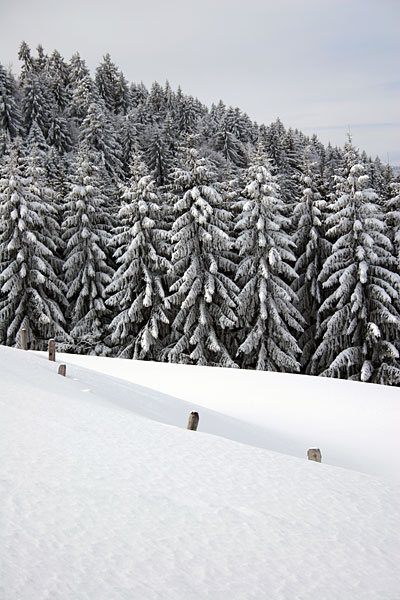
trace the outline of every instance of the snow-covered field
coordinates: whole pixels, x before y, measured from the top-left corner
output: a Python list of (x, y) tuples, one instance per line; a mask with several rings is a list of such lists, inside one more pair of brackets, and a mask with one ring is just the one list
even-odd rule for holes
[[(197, 409), (201, 415), (200, 430), (271, 450), (304, 458), (309, 447), (321, 448), (323, 462), (366, 473), (400, 480), (400, 389), (391, 387), (306, 376), (205, 367), (194, 367), (182, 365), (73, 355), (59, 354), (59, 359), (67, 363), (83, 366), (100, 373), (107, 374), (183, 399), (191, 404), (185, 410)], [(181, 426), (186, 424), (187, 414), (175, 411), (176, 401), (154, 414), (154, 403), (145, 405), (145, 415), (163, 422)], [(224, 423), (209, 418), (203, 407), (207, 407), (240, 420), (240, 430), (224, 429)], [(113, 401), (139, 408), (125, 387)], [(252, 424), (252, 428), (243, 430), (243, 423)]]
[[(0, 600), (150, 600), (154, 599), (271, 600), (400, 600), (400, 533), (399, 485), (391, 480), (398, 456), (386, 456), (390, 468), (383, 468), (385, 452), (396, 450), (397, 390), (290, 376), (183, 367), (107, 359), (90, 359), (92, 370), (73, 365), (71, 361), (86, 362), (82, 357), (68, 357), (67, 378), (57, 375), (57, 366), (41, 354), (0, 347), (1, 375), (0, 416)], [(278, 449), (282, 437), (282, 450), (304, 456), (308, 446), (321, 445), (323, 465), (264, 449)], [(188, 414), (201, 401), (199, 432), (185, 431)], [(380, 476), (359, 473), (369, 456), (380, 456), (370, 470)], [(362, 458), (349, 457), (350, 429), (358, 422), (353, 450)], [(137, 384), (116, 378), (130, 369)], [(342, 437), (343, 451), (340, 455), (340, 418), (347, 415)], [(102, 372), (109, 371), (114, 377), (94, 372), (100, 360)], [(331, 466), (325, 462), (339, 462), (344, 469)], [(382, 428), (370, 441), (371, 431)], [(222, 412), (214, 413), (206, 404)], [(288, 438), (297, 431), (294, 442)], [(312, 431), (320, 435), (310, 439)]]

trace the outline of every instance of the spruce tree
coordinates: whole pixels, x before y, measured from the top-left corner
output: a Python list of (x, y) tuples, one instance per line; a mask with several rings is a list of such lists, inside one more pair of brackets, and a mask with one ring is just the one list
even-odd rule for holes
[(245, 167), (247, 163), (247, 157), (242, 143), (237, 138), (232, 131), (230, 131), (228, 120), (225, 118), (220, 125), (214, 137), (214, 148), (223, 155), (228, 164), (239, 167)]
[(51, 109), (52, 105), (50, 94), (45, 75), (31, 71), (27, 76), (24, 83), (23, 94), (23, 115), (26, 130), (28, 134), (33, 123), (36, 122), (40, 128), (45, 138), (46, 138), (49, 130), (50, 124)]
[(33, 69), (34, 64), (34, 60), (31, 55), (31, 51), (29, 47), (25, 41), (22, 41), (19, 49), (18, 56), (19, 60), (23, 63), (21, 69), (21, 81), (24, 81), (27, 76)]
[(392, 255), (392, 245), (386, 233), (382, 215), (376, 203), (378, 195), (368, 186), (369, 179), (350, 140), (345, 146), (344, 167), (342, 175), (338, 178), (336, 197), (331, 207), (333, 214), (327, 218), (328, 234), (333, 240), (332, 253), (325, 261), (319, 278), (327, 292), (327, 297), (320, 310), (322, 321), (321, 329), (323, 338), (314, 356), (315, 363), (323, 375), (379, 383), (396, 384), (400, 382), (400, 371), (397, 365), (398, 353), (390, 331), (399, 329), (400, 317), (395, 305), (400, 284), (400, 277), (395, 271), (395, 261)]
[(195, 148), (187, 148), (184, 168), (175, 170), (173, 177), (176, 201), (174, 207), (175, 220), (172, 228), (171, 291), (170, 301), (173, 315), (171, 342), (165, 353), (166, 358), (172, 362), (185, 362), (204, 365), (237, 366), (231, 356), (224, 342), (227, 330), (232, 329), (237, 324), (236, 309), (236, 300), (238, 289), (233, 280), (234, 264), (231, 259), (233, 241), (229, 234), (229, 224), (230, 214), (224, 209), (221, 196), (216, 188), (215, 175), (206, 159), (200, 157)]
[(68, 114), (79, 128), (83, 120), (87, 117), (90, 106), (99, 102), (99, 94), (95, 84), (88, 73), (81, 78), (73, 85), (71, 93), (71, 100), (68, 109)]
[(65, 262), (63, 267), (67, 289), (67, 298), (70, 304), (68, 315), (71, 335), (74, 341), (75, 352), (96, 353), (101, 354), (104, 350), (104, 341), (106, 330), (108, 312), (105, 305), (105, 288), (110, 282), (114, 271), (110, 266), (109, 243), (110, 239), (111, 221), (106, 209), (106, 199), (102, 191), (101, 170), (98, 165), (100, 161), (99, 156), (86, 146), (82, 146), (77, 155), (69, 185), (69, 191), (64, 201), (63, 239), (66, 245)]
[(136, 156), (132, 163), (132, 176), (128, 185), (121, 187), (121, 197), (123, 204), (118, 215), (119, 225), (111, 242), (115, 250), (114, 256), (118, 267), (110, 284), (107, 289), (108, 298), (107, 305), (114, 309), (116, 314), (110, 325), (111, 343), (115, 346), (118, 356), (128, 358), (158, 360), (169, 321), (165, 311), (168, 304), (165, 298), (164, 281), (165, 275), (170, 266), (166, 256), (165, 240), (168, 234), (159, 227), (159, 203), (154, 180), (147, 174), (146, 167)]
[(290, 285), (297, 276), (290, 263), (294, 261), (293, 244), (285, 230), (289, 221), (283, 214), (284, 207), (276, 177), (272, 175), (269, 160), (260, 145), (251, 165), (245, 175), (245, 186), (239, 206), (241, 210), (236, 227), (238, 234), (237, 245), (241, 259), (237, 272), (237, 278), (240, 288), (238, 299), (241, 329), (241, 341), (238, 351), (242, 367), (285, 372), (296, 372), (300, 370), (299, 359), (300, 350), (293, 332), (297, 334), (302, 331), (302, 318), (295, 306), (298, 298)]
[(17, 93), (15, 81), (11, 75), (7, 73), (3, 66), (0, 63), (0, 129), (4, 134), (7, 140), (11, 140), (22, 133), (21, 113), (20, 110), (17, 97)]
[(167, 184), (168, 182), (173, 160), (171, 149), (171, 141), (165, 129), (156, 125), (149, 128), (146, 133), (145, 139), (143, 143), (144, 149), (144, 158), (152, 176), (155, 180), (158, 186), (162, 186)]
[(87, 115), (82, 124), (80, 130), (80, 143), (99, 153), (110, 176), (115, 179), (123, 175), (123, 167), (121, 159), (121, 147), (117, 138), (115, 129), (105, 110), (102, 107), (100, 103), (92, 103), (89, 107)]
[[(111, 56), (107, 53), (103, 58), (102, 63), (96, 68), (95, 82), (101, 98), (102, 98), (107, 109), (114, 113), (119, 111), (126, 112), (127, 105), (126, 107), (125, 101), (127, 101), (128, 93), (127, 86), (124, 85), (125, 79), (120, 79), (117, 67), (111, 60)], [(124, 89), (121, 91), (121, 83)]]
[(23, 155), (21, 141), (17, 138), (12, 145), (1, 170), (0, 189), (0, 283), (2, 295), (0, 302), (0, 324), (3, 344), (14, 345), (18, 342), (21, 329), (26, 328), (31, 347), (43, 349), (49, 338), (53, 337), (65, 342), (68, 338), (64, 328), (65, 323), (63, 312), (65, 304), (64, 286), (56, 275), (57, 263), (57, 248), (54, 242), (58, 229), (55, 209), (47, 199), (50, 191), (45, 187), (40, 171)]
[(324, 222), (324, 213), (325, 203), (318, 191), (311, 165), (306, 155), (303, 169), (305, 174), (300, 179), (300, 197), (294, 211), (293, 220), (294, 229), (293, 240), (295, 247), (296, 262), (295, 267), (297, 277), (294, 281), (293, 286), (298, 298), (297, 307), (304, 320), (304, 330), (298, 339), (301, 355), (300, 363), (302, 372), (314, 375), (312, 357), (320, 341), (318, 337), (320, 331), (319, 310), (324, 299), (324, 294), (321, 283), (318, 278), (323, 264), (330, 252), (330, 243), (325, 239)]
[(136, 110), (132, 109), (125, 115), (121, 118), (119, 124), (118, 137), (120, 141), (121, 149), (121, 154), (124, 171), (126, 177), (129, 178), (131, 171), (131, 167), (134, 156), (138, 151), (138, 142), (140, 125), (137, 121), (137, 115)]
[(49, 79), (51, 91), (59, 112), (63, 113), (68, 107), (70, 100), (70, 87), (69, 89), (70, 77), (69, 68), (57, 50), (54, 51), (49, 59), (48, 66)]

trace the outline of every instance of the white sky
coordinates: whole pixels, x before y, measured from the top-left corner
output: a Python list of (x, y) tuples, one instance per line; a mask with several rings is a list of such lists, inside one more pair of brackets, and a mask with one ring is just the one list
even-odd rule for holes
[(11, 64), (15, 73), (20, 69), (17, 53), (21, 41), (25, 40), (33, 51), (40, 42), (49, 53), (56, 47), (67, 61), (77, 50), (93, 71), (107, 51), (129, 81), (142, 81), (149, 87), (154, 80), (164, 83), (167, 78), (174, 89), (180, 84), (184, 92), (195, 96), (208, 105), (221, 99), (228, 105), (238, 106), (253, 119), (268, 124), (279, 116), (286, 126), (296, 127), (308, 134), (315, 132), (324, 143), (344, 144), (349, 127), (355, 144), (374, 157), (378, 154), (386, 163), (388, 156), (392, 165), (400, 164), (400, 0), (141, 0), (71, 0), (62, 3), (55, 0), (0, 0), (0, 62), (6, 66)]

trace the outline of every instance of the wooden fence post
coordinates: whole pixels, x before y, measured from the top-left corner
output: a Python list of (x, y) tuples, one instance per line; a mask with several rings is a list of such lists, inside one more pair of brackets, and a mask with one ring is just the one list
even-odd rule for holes
[(66, 376), (66, 365), (64, 364), (60, 364), (58, 370), (58, 374), (63, 375), (61, 376)]
[(199, 416), (198, 412), (192, 411), (189, 416), (187, 427), (188, 430), (192, 430), (196, 432), (199, 421)]
[(55, 341), (54, 339), (50, 339), (48, 343), (48, 357), (49, 361), (55, 361)]
[(320, 449), (314, 448), (312, 448), (308, 450), (307, 454), (308, 460), (310, 460), (321, 463), (321, 453)]
[(20, 338), (21, 349), (26, 350), (27, 350), (27, 332), (26, 328), (21, 329)]

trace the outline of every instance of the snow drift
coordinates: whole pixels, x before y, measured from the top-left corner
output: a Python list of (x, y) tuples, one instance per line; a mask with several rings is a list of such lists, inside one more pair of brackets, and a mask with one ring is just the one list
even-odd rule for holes
[[(400, 581), (398, 566), (400, 556), (398, 487), (383, 479), (267, 451), (201, 432), (192, 432), (160, 422), (162, 411), (182, 416), (183, 427), (192, 405), (130, 383), (69, 365), (66, 379), (57, 375), (57, 365), (33, 353), (0, 347), (2, 373), (0, 455), (2, 467), (0, 482), (1, 511), (0, 516), (0, 597), (6, 600), (51, 600), (214, 599), (356, 599), (397, 600)], [(220, 426), (240, 432), (240, 421), (220, 415)], [(132, 402), (116, 401), (124, 388)], [(251, 435), (252, 424), (243, 424), (243, 435)], [(213, 420), (213, 412), (203, 408), (204, 419)]]

